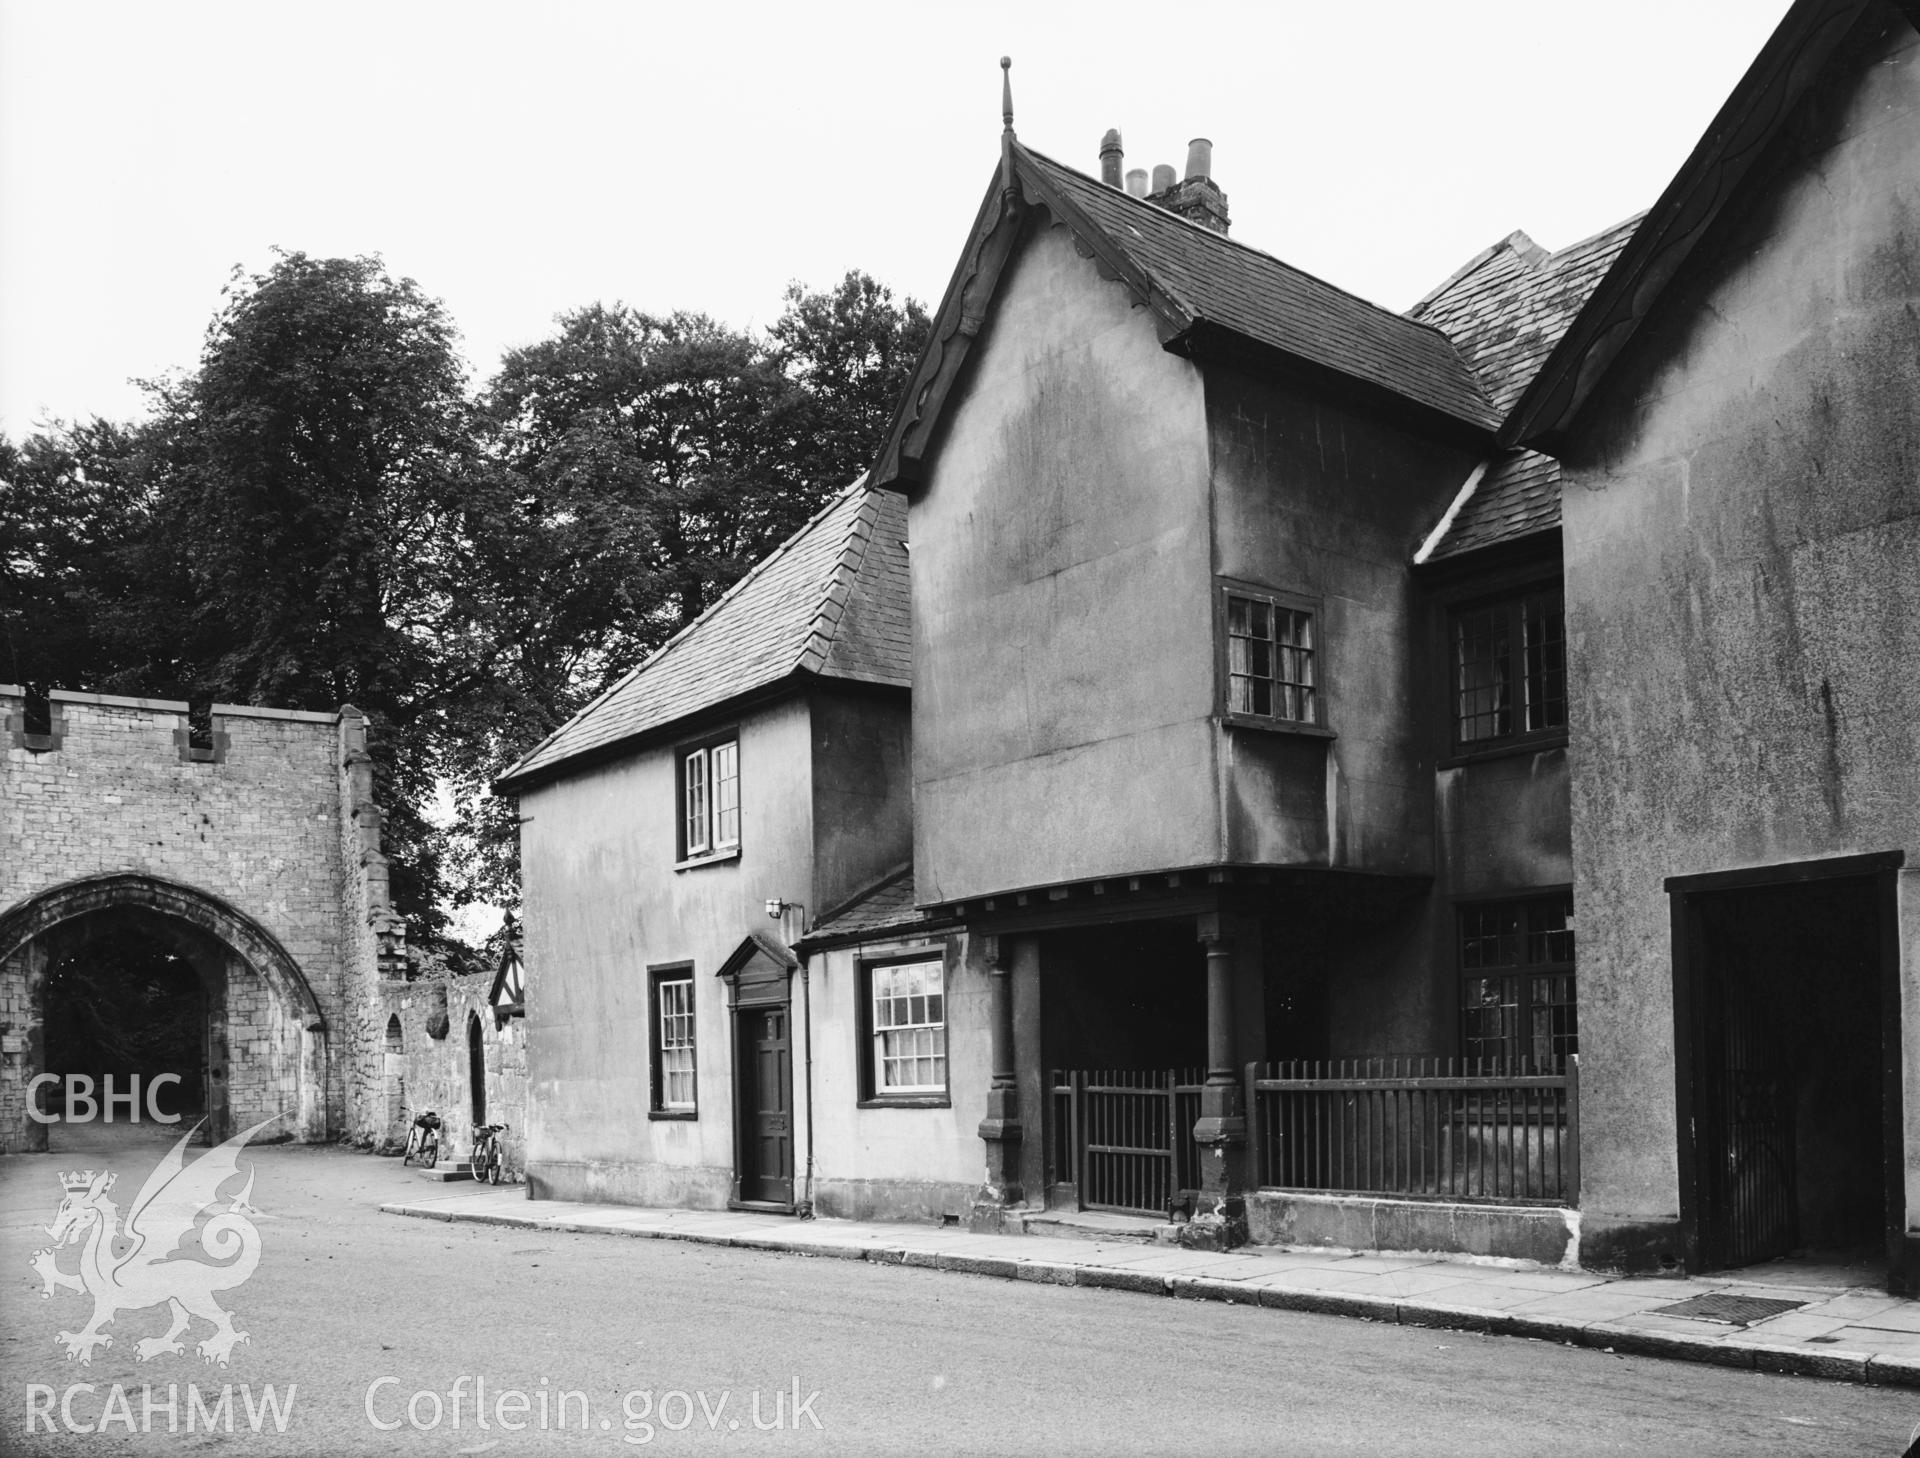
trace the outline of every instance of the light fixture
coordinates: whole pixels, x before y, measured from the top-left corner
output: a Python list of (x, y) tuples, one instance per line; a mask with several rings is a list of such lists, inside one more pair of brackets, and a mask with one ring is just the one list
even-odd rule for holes
[(764, 903), (769, 919), (778, 920), (788, 908), (789, 903), (779, 898), (770, 898)]

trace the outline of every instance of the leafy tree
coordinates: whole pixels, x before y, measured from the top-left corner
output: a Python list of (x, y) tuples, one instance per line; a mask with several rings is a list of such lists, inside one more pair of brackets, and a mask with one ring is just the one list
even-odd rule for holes
[(0, 437), (0, 626), (0, 676), (11, 682), (82, 688), (107, 688), (119, 664), (116, 640), (123, 635), (127, 606), (150, 596), (138, 550), (150, 522), (150, 495), (144, 484), (142, 431), (97, 420), (76, 426), (56, 422), (17, 445)]
[[(821, 294), (791, 286), (782, 318), (763, 337), (730, 329), (699, 313), (650, 314), (599, 304), (561, 316), (554, 337), (510, 354), (476, 402), (468, 396), (452, 321), (412, 280), (391, 278), (378, 258), (316, 259), (295, 251), (257, 275), (234, 274), (194, 372), (148, 386), (155, 415), (140, 425), (54, 425), (16, 445), (0, 439), (0, 645), (10, 677), (100, 690), (329, 709), (350, 700), (370, 715), (397, 903), (420, 942), (439, 935), (446, 901), (518, 899), (514, 807), (487, 794), (492, 778), (711, 602), (868, 462), (927, 331), (925, 313), (856, 271)], [(450, 783), (460, 812), (451, 836), (436, 829), (431, 807)]]
[(487, 782), (705, 608), (869, 463), (926, 336), (926, 314), (913, 300), (896, 307), (888, 289), (855, 271), (827, 292), (788, 287), (786, 311), (762, 340), (693, 313), (652, 316), (623, 306), (596, 305), (561, 316), (555, 337), (508, 355), (481, 399), (495, 471), (484, 552), (498, 673), (485, 704), (474, 706), (455, 777), (463, 811), (462, 872), (471, 892), (509, 901), (517, 895), (517, 836), (512, 805), (487, 797)]
[(800, 404), (791, 419), (793, 458), (802, 478), (833, 488), (868, 468), (929, 334), (930, 322), (921, 304), (909, 298), (896, 307), (890, 290), (856, 269), (830, 290), (810, 293), (797, 281), (787, 287), (785, 312), (769, 331), (777, 364), (799, 388)]

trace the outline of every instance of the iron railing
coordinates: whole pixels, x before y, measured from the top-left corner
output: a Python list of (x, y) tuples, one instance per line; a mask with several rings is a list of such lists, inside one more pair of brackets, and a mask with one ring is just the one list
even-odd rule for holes
[(1570, 1056), (1544, 1068), (1530, 1062), (1469, 1059), (1358, 1059), (1249, 1065), (1246, 1095), (1254, 1180), (1263, 1188), (1507, 1203), (1576, 1204), (1578, 1197), (1578, 1059)]
[(1201, 1070), (1055, 1070), (1050, 1081), (1049, 1181), (1059, 1196), (1086, 1209), (1164, 1217), (1190, 1200), (1200, 1186), (1200, 1150), (1193, 1137), (1205, 1075)]

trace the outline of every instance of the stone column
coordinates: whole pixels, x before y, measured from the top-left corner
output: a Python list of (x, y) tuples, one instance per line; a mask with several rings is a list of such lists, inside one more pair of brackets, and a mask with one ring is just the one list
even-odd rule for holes
[(1219, 1250), (1245, 1243), (1246, 1131), (1240, 1078), (1234, 1064), (1234, 946), (1229, 918), (1219, 913), (1207, 913), (1198, 918), (1199, 938), (1206, 948), (1207, 1045), (1208, 1075), (1201, 1096), (1201, 1114), (1193, 1133), (1202, 1150), (1201, 1209), (1182, 1231), (1182, 1244)]
[(1006, 1227), (1005, 1211), (1023, 1200), (1020, 1171), (1023, 1133), (1016, 1070), (1013, 1009), (1011, 946), (1000, 937), (982, 938), (982, 958), (988, 974), (991, 1081), (988, 1089), (986, 1115), (977, 1130), (986, 1147), (985, 1181), (976, 1195), (970, 1226), (976, 1230), (995, 1231)]

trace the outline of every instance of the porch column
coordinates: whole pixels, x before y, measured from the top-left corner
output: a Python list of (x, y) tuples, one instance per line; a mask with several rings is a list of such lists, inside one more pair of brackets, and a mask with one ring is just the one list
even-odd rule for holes
[(1202, 1151), (1201, 1208), (1182, 1233), (1182, 1243), (1207, 1248), (1226, 1248), (1246, 1242), (1245, 1196), (1246, 1130), (1240, 1081), (1234, 1065), (1234, 944), (1229, 917), (1211, 912), (1198, 918), (1199, 939), (1205, 945), (1207, 962), (1207, 1079), (1201, 1094), (1201, 1115), (1192, 1132)]
[(977, 1130), (986, 1147), (985, 1181), (976, 1195), (971, 1226), (977, 1230), (997, 1230), (1004, 1224), (1003, 1211), (1023, 1199), (1020, 1170), (1023, 1132), (1020, 1119), (1014, 1036), (1011, 945), (998, 936), (982, 937), (982, 957), (988, 976), (991, 1080), (987, 1095), (986, 1115)]

